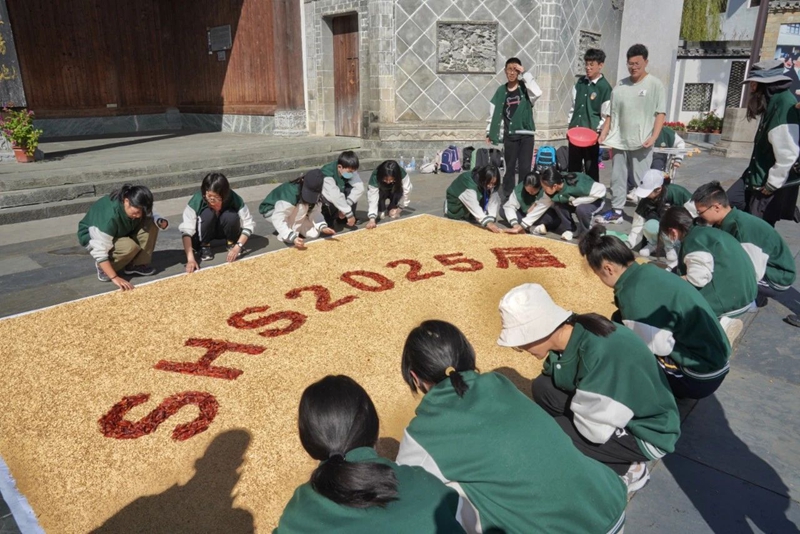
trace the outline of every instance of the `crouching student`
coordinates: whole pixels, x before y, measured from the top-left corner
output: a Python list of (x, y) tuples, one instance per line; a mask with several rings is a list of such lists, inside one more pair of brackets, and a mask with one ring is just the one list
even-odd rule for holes
[(343, 151), (337, 161), (327, 164), (320, 169), (325, 179), (322, 193), (323, 197), (321, 210), (327, 225), (332, 228), (337, 220), (346, 220), (346, 224), (351, 227), (356, 225), (355, 211), (358, 201), (364, 192), (364, 185), (357, 171), (359, 167), (359, 159), (353, 151)]
[(495, 233), (504, 232), (496, 223), (500, 207), (502, 203), (497, 189), (500, 174), (498, 168), (492, 164), (477, 169), (462, 173), (455, 179), (447, 189), (444, 207), (444, 213), (447, 218), (459, 220), (468, 220), (472, 218), (482, 227), (486, 228)]
[[(656, 253), (659, 234), (659, 223), (666, 210), (673, 206), (682, 206), (691, 200), (691, 193), (680, 185), (664, 182), (663, 172), (652, 169), (645, 173), (640, 184), (635, 188), (634, 193), (639, 200), (635, 212), (627, 243), (631, 250), (644, 241), (646, 241), (638, 253), (645, 258)], [(666, 248), (664, 252), (669, 263), (674, 264), (677, 260), (677, 252), (665, 242)]]
[(549, 231), (553, 231), (559, 226), (561, 222), (559, 217), (552, 208), (552, 203), (549, 197), (544, 193), (538, 173), (534, 171), (528, 174), (516, 187), (503, 207), (506, 219), (512, 228), (506, 232), (520, 234), (528, 232), (538, 235), (544, 235)]
[(297, 488), (287, 505), (273, 534), (301, 534), (320, 532), (356, 534), (360, 533), (371, 534), (377, 532), (464, 533), (456, 518), (460, 496), (422, 468), (401, 466), (379, 456), (374, 447), (379, 437), (379, 420), (374, 404), (364, 389), (349, 377), (340, 375), (326, 377), (306, 388), (300, 400), (298, 420), (300, 441), (308, 454), (320, 462), (308, 482)]
[(604, 284), (613, 289), (618, 310), (613, 318), (631, 329), (647, 344), (665, 375), (676, 398), (700, 399), (712, 394), (721, 384), (729, 370), (730, 344), (713, 310), (698, 290), (681, 278), (652, 264), (640, 264), (634, 261), (633, 252), (618, 238), (605, 235), (605, 228), (596, 225), (579, 242), (579, 251), (593, 271)]
[[(756, 273), (762, 285), (766, 285), (777, 291), (784, 291), (790, 288), (796, 279), (796, 266), (792, 253), (784, 240), (773, 227), (762, 219), (731, 206), (727, 195), (719, 182), (714, 181), (699, 187), (695, 192), (692, 198), (699, 216), (708, 223), (731, 235), (744, 247), (754, 264)], [(759, 304), (766, 305), (765, 296)]]
[(402, 465), (420, 465), (460, 493), (477, 511), (471, 522), (462, 523), (468, 532), (497, 532), (520, 533), (539, 532), (600, 533), (621, 532), (625, 518), (626, 492), (624, 483), (611, 469), (582, 454), (550, 416), (518, 390), (506, 377), (494, 372), (481, 374), (477, 371), (473, 347), (458, 328), (444, 321), (428, 320), (412, 330), (405, 343), (402, 360), (402, 376), (413, 392), (421, 391), (424, 395), (401, 441), (397, 462)]
[(211, 247), (211, 241), (215, 239), (226, 239), (228, 253), (225, 261), (232, 262), (241, 256), (247, 241), (254, 231), (255, 223), (248, 208), (241, 197), (231, 189), (227, 179), (222, 173), (210, 173), (203, 178), (200, 190), (191, 197), (183, 213), (183, 220), (179, 227), (187, 260), (186, 272), (190, 273), (199, 269), (198, 260), (209, 261), (215, 257)]
[[(674, 271), (698, 289), (708, 302), (718, 317), (722, 319), (736, 317), (746, 312), (754, 303), (757, 293), (757, 279), (753, 263), (739, 242), (730, 235), (716, 228), (694, 224), (694, 220), (688, 211), (682, 207), (675, 206), (667, 210), (660, 222), (660, 233), (673, 242), (680, 242), (680, 249), (678, 265)], [(722, 320), (723, 327), (732, 342), (730, 327), (733, 323), (728, 320)]]
[(289, 246), (294, 246), (300, 249), (305, 248), (305, 238), (312, 239), (324, 235), (335, 235), (335, 231), (327, 225), (321, 211), (321, 199), (324, 178), (320, 170), (312, 170), (294, 181), (282, 184), (271, 192), (260, 205), (259, 212), (266, 218), (270, 219), (280, 239)]
[(133, 285), (119, 276), (120, 271), (130, 275), (151, 276), (157, 271), (150, 265), (158, 234), (159, 229), (166, 229), (169, 224), (167, 220), (153, 213), (153, 195), (146, 186), (125, 184), (118, 190), (97, 200), (79, 223), (77, 235), (79, 243), (87, 249), (94, 258), (98, 279), (103, 282), (112, 282), (123, 291), (133, 289)]
[(635, 333), (596, 314), (575, 314), (556, 305), (543, 287), (537, 284), (524, 284), (513, 289), (504, 296), (499, 306), (503, 326), (497, 344), (530, 353), (539, 360), (545, 360), (542, 374), (532, 384), (533, 400), (553, 417), (570, 438), (578, 450), (611, 468), (625, 482), (630, 493), (642, 488), (650, 478), (646, 462), (658, 459), (673, 451), (680, 432), (680, 419), (676, 403), (668, 382), (647, 346)]
[(370, 177), (367, 194), (368, 204), (368, 215), (369, 221), (365, 228), (374, 229), (377, 225), (377, 218), (383, 218), (386, 212), (391, 219), (399, 217), (403, 209), (410, 204), (409, 195), (412, 189), (412, 184), (405, 170), (395, 160), (387, 160), (380, 164)]
[[(606, 187), (585, 174), (581, 173), (562, 174), (554, 167), (546, 167), (541, 170), (540, 178), (543, 189), (552, 201), (554, 209), (559, 216), (562, 222), (560, 227), (562, 239), (570, 241), (576, 233), (578, 238), (590, 229), (594, 215), (601, 212), (605, 204)], [(573, 213), (577, 220), (577, 228), (572, 217)]]

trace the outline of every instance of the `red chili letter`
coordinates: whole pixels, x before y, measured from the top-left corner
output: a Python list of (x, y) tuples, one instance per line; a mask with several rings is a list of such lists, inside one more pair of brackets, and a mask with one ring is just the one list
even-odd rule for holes
[(455, 267), (451, 269), (452, 271), (465, 272), (472, 272), (480, 270), (484, 267), (482, 263), (476, 260), (467, 258), (459, 258), (459, 256), (463, 256), (463, 253), (452, 253), (448, 254), (435, 255), (434, 258), (445, 266), (451, 266), (461, 264), (466, 264), (470, 267)]
[(265, 337), (276, 337), (288, 334), (298, 329), (305, 323), (307, 316), (297, 312), (291, 311), (283, 311), (274, 313), (266, 316), (251, 320), (245, 318), (249, 314), (260, 313), (269, 310), (270, 306), (262, 306), (248, 308), (231, 316), (228, 320), (228, 324), (233, 327), (239, 329), (254, 329), (269, 325), (283, 320), (287, 320), (291, 323), (282, 328), (276, 328), (266, 329), (258, 334)]
[(524, 270), (530, 268), (552, 267), (559, 268), (567, 268), (545, 248), (539, 247), (509, 247), (491, 249), (497, 259), (497, 268), (505, 269), (509, 268), (510, 262), (515, 264), (518, 269)]
[[(347, 272), (341, 275), (340, 279), (344, 282), (359, 290), (371, 292), (380, 292), (394, 288), (395, 285), (393, 281), (378, 273), (359, 270)], [(378, 286), (364, 284), (353, 277), (362, 277), (376, 282)]]
[(387, 263), (386, 267), (394, 268), (400, 265), (408, 265), (410, 269), (406, 276), (407, 279), (412, 282), (429, 279), (434, 277), (443, 276), (445, 273), (441, 271), (433, 271), (424, 274), (420, 274), (422, 267), (421, 262), (411, 259), (400, 259)]
[(160, 370), (231, 380), (235, 379), (244, 372), (239, 369), (210, 365), (210, 364), (226, 351), (237, 352), (254, 355), (263, 353), (266, 347), (240, 344), (210, 339), (197, 339), (191, 338), (185, 342), (185, 346), (207, 348), (205, 355), (196, 362), (177, 362), (161, 360), (153, 368)]
[(147, 393), (125, 397), (112, 407), (110, 411), (98, 420), (101, 433), (106, 437), (118, 439), (135, 439), (153, 433), (156, 428), (186, 405), (194, 404), (198, 407), (200, 412), (197, 418), (190, 422), (176, 426), (172, 434), (173, 440), (183, 441), (207, 430), (217, 413), (219, 405), (215, 397), (208, 393), (192, 391), (189, 391), (173, 395), (164, 400), (159, 406), (137, 422), (124, 420), (124, 416), (133, 408), (148, 401), (150, 397)]
[(338, 307), (356, 300), (358, 297), (353, 295), (347, 296), (331, 303), (331, 295), (329, 290), (323, 286), (315, 285), (306, 287), (294, 289), (286, 293), (286, 299), (296, 299), (300, 297), (301, 293), (306, 292), (313, 292), (317, 300), (316, 305), (316, 309), (321, 312), (328, 312)]

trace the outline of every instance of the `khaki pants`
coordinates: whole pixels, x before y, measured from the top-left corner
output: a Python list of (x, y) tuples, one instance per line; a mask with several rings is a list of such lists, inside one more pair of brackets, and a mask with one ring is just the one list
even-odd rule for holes
[(110, 260), (115, 271), (120, 272), (128, 265), (146, 265), (151, 263), (153, 251), (156, 243), (159, 229), (151, 217), (143, 221), (134, 237), (122, 237), (114, 240), (114, 246), (110, 254)]

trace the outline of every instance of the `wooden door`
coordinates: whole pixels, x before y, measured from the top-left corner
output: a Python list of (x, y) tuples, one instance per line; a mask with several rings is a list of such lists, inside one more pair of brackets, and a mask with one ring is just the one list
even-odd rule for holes
[(358, 14), (353, 14), (334, 18), (333, 23), (334, 84), (335, 118), (335, 135), (360, 137), (359, 82), (359, 54), (358, 31)]

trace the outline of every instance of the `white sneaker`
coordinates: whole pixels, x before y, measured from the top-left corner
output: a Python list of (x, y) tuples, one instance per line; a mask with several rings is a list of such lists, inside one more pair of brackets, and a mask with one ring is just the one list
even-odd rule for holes
[(648, 482), (650, 478), (649, 470), (645, 462), (632, 463), (626, 474), (621, 476), (622, 480), (626, 485), (628, 494), (633, 493), (643, 488)]
[(640, 256), (645, 257), (650, 257), (651, 253), (650, 249), (647, 247), (643, 247), (645, 248), (640, 249), (639, 254)]
[(571, 241), (573, 238), (573, 233), (570, 231), (564, 231), (566, 232), (562, 233), (561, 238), (566, 241)]
[(537, 235), (545, 235), (547, 234), (547, 230), (545, 225), (544, 224), (540, 224), (540, 225), (534, 227), (533, 229), (533, 233)]
[(743, 321), (737, 318), (724, 317), (720, 318), (720, 323), (724, 330), (731, 346), (733, 346), (734, 342), (742, 332), (743, 328)]

